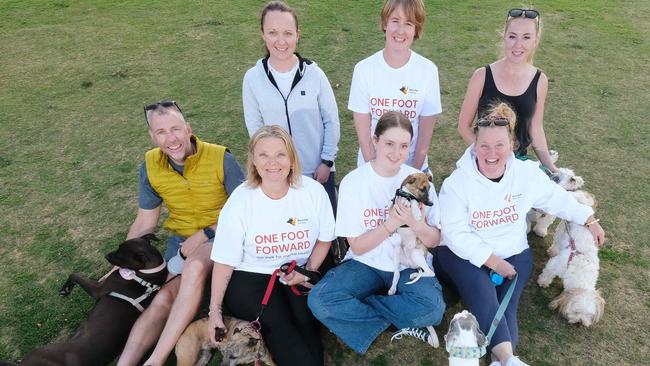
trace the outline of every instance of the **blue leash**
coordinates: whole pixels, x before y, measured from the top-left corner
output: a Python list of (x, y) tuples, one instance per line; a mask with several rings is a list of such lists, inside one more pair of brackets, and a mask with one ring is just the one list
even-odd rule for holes
[[(487, 352), (487, 345), (489, 345), (492, 337), (501, 320), (510, 301), (513, 293), (516, 286), (518, 274), (516, 274), (510, 285), (495, 315), (486, 338), (487, 340), (486, 344), (476, 347), (453, 347), (450, 351), (450, 356), (467, 359), (473, 359), (483, 357)], [(502, 283), (494, 280), (491, 274), (491, 279), (495, 285), (499, 285)], [(497, 274), (502, 282), (503, 278)]]

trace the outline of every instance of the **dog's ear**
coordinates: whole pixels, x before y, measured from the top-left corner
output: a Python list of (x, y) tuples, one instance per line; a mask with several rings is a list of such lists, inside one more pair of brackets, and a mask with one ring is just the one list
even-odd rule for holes
[(486, 346), (488, 342), (486, 337), (479, 327), (477, 322), (472, 328), (473, 328), (473, 332), (479, 347)]
[(426, 174), (427, 176), (428, 181), (431, 183), (433, 183), (433, 178), (432, 174)]
[(160, 239), (153, 233), (149, 233), (142, 236), (141, 235), (141, 239), (143, 239), (147, 241), (147, 242), (156, 241), (160, 241)]

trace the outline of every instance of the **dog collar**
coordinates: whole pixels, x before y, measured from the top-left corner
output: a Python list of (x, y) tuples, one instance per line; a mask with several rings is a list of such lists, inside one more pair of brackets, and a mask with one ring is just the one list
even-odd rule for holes
[(162, 264), (157, 267), (151, 269), (147, 269), (139, 270), (140, 273), (146, 274), (150, 274), (159, 272), (166, 268), (167, 263), (163, 260)]
[(453, 346), (449, 352), (450, 357), (466, 359), (478, 359), (482, 357), (482, 356), (486, 354), (486, 346), (476, 347), (469, 347)]
[(412, 193), (407, 190), (400, 187), (396, 191), (395, 196), (404, 198), (410, 201), (410, 200), (414, 200), (427, 206), (431, 206), (433, 205), (428, 203), (430, 202), (422, 202), (415, 197)]

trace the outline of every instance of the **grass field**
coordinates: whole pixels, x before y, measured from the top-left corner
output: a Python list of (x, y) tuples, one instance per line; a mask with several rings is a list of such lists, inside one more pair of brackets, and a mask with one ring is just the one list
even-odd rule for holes
[[(0, 269), (0, 360), (16, 361), (34, 347), (67, 337), (78, 325), (93, 303), (81, 290), (62, 300), (57, 290), (72, 271), (99, 277), (110, 268), (102, 257), (124, 238), (137, 209), (137, 168), (150, 144), (141, 112), (143, 103), (172, 97), (181, 104), (196, 134), (205, 140), (226, 144), (243, 164), (247, 138), (241, 108), (241, 83), (244, 72), (263, 54), (258, 17), (263, 1), (72, 1), (0, 0)], [(569, 166), (585, 178), (587, 188), (600, 200), (597, 214), (608, 235), (608, 244), (600, 251), (601, 267), (599, 286), (607, 302), (604, 318), (591, 328), (572, 326), (546, 306), (562, 290), (559, 282), (544, 290), (531, 281), (520, 302), (520, 356), (533, 365), (642, 365), (650, 359), (650, 240), (647, 230), (650, 196), (650, 122), (650, 2), (642, 0), (621, 2), (553, 0), (537, 4), (544, 20), (544, 35), (535, 63), (551, 78), (544, 122), (550, 146), (560, 152), (559, 166)], [(464, 148), (455, 126), (468, 78), (474, 69), (497, 59), (498, 33), (510, 5), (521, 6), (520, 2), (426, 1), (428, 14), (423, 37), (413, 48), (436, 63), (440, 73), (443, 106), (429, 156), (438, 189)], [(298, 52), (318, 62), (333, 84), (340, 111), (342, 135), (338, 160), (339, 179), (354, 167), (357, 145), (347, 100), (354, 64), (384, 46), (378, 23), (380, 1), (293, 1), (303, 29)], [(446, 352), (407, 339), (389, 345), (389, 333), (382, 334), (365, 357), (356, 356), (333, 336), (324, 333), (327, 365), (437, 365), (446, 363)], [(551, 239), (530, 238), (535, 257), (534, 280), (542, 269)]]

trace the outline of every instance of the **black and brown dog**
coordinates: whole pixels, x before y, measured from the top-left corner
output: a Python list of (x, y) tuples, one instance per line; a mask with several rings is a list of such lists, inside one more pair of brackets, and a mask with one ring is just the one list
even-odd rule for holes
[(112, 271), (105, 280), (99, 282), (87, 279), (77, 274), (71, 274), (59, 292), (61, 296), (68, 296), (77, 283), (91, 296), (97, 300), (88, 317), (69, 340), (63, 343), (51, 344), (30, 352), (19, 365), (57, 365), (78, 366), (85, 365), (107, 365), (119, 355), (124, 346), (133, 325), (143, 309), (147, 307), (158, 290), (165, 282), (167, 275), (165, 263), (159, 251), (151, 245), (150, 240), (159, 240), (152, 234), (147, 234), (141, 238), (131, 239), (121, 243), (118, 249), (106, 255), (107, 261), (119, 268)]

